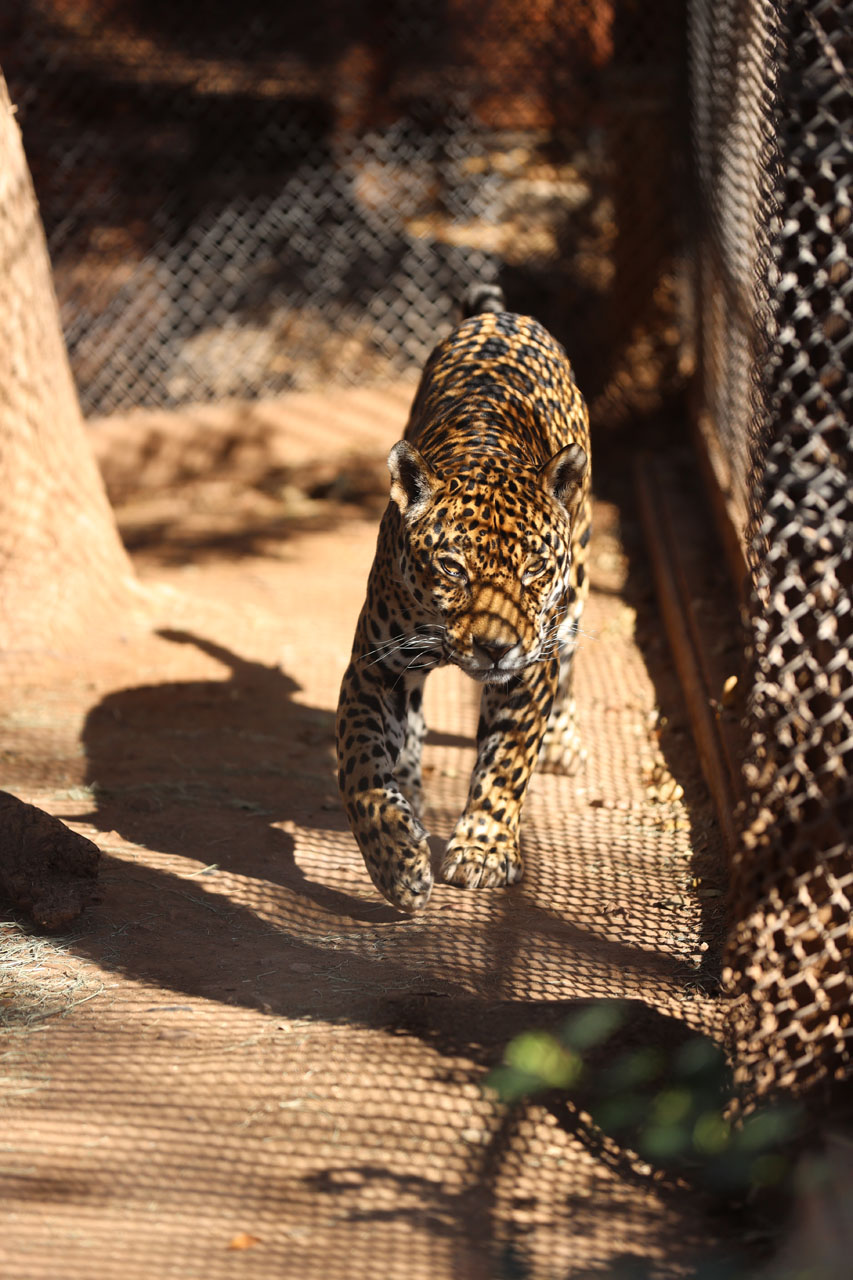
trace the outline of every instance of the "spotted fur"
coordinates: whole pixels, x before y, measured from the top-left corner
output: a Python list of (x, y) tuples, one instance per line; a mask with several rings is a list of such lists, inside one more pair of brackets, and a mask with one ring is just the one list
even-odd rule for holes
[(373, 882), (388, 900), (408, 913), (425, 907), (433, 882), (423, 817), (421, 750), (426, 730), (421, 699), (425, 677), (435, 667), (452, 662), (483, 685), (475, 762), (466, 804), (445, 851), (439, 873), (442, 880), (468, 888), (510, 884), (523, 875), (518, 833), (523, 802), (537, 759), (552, 768), (569, 768), (577, 753), (571, 693), (573, 655), (586, 587), (585, 561), (589, 530), (588, 416), (563, 348), (533, 319), (494, 309), (492, 295), (434, 351), (425, 368), (404, 436), (390, 452), (391, 498), (380, 526), (377, 550), (340, 695), (337, 724), (339, 779), (345, 810)]

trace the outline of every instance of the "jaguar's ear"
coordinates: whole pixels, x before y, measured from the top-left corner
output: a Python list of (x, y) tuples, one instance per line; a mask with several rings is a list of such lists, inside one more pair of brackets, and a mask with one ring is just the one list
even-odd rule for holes
[(578, 444), (570, 444), (552, 456), (540, 471), (539, 475), (547, 490), (570, 511), (576, 506), (581, 494), (581, 488), (588, 469), (588, 458), (586, 453)]
[(390, 495), (407, 521), (413, 520), (427, 510), (439, 483), (438, 478), (416, 448), (404, 440), (394, 445), (388, 457), (388, 465), (391, 476), (391, 486)]

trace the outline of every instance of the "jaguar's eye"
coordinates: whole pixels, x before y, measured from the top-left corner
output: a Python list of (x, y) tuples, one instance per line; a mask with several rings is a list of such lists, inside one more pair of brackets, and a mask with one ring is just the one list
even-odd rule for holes
[(548, 570), (548, 561), (543, 557), (537, 557), (528, 562), (522, 574), (522, 581), (525, 585), (543, 576)]
[(448, 556), (439, 556), (435, 562), (437, 567), (443, 575), (457, 582), (463, 582), (467, 581), (467, 573), (464, 564)]

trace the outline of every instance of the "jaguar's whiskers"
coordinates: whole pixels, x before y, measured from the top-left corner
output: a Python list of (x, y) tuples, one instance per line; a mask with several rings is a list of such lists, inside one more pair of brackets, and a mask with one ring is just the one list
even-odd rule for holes
[[(412, 661), (403, 670), (409, 670), (415, 659), (430, 652), (441, 653), (446, 629), (442, 624), (419, 624), (413, 633), (400, 633), (361, 655), (357, 660), (358, 664), (369, 668), (394, 656), (399, 653), (415, 650)], [(428, 629), (438, 631), (436, 635), (426, 634)]]

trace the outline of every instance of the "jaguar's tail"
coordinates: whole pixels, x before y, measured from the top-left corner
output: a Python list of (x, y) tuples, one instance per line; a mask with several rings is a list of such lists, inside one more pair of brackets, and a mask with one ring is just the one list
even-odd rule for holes
[(507, 310), (503, 292), (498, 285), (477, 281), (467, 289), (462, 302), (463, 319), (489, 312), (497, 313)]

